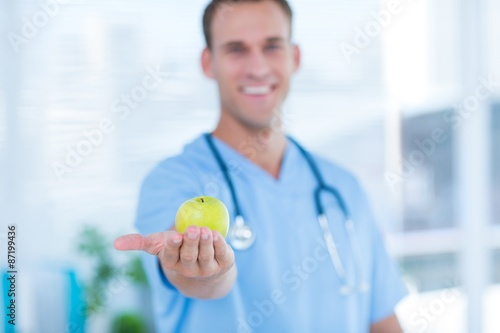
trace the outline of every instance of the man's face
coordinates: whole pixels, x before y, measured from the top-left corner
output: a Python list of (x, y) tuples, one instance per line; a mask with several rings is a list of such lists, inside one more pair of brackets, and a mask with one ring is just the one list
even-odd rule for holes
[(219, 88), (222, 112), (226, 112), (246, 127), (257, 129), (268, 127), (273, 117), (279, 110), (289, 91), (291, 75), (296, 71), (299, 65), (300, 56), (298, 47), (290, 44), (290, 22), (285, 13), (279, 5), (271, 1), (248, 2), (220, 7), (215, 14), (211, 29), (212, 35), (212, 50), (205, 49), (202, 58), (203, 69), (206, 75), (216, 80)]

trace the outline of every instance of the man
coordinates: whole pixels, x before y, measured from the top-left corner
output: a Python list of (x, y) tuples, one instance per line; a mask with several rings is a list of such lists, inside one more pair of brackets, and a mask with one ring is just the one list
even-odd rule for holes
[[(318, 182), (300, 148), (285, 136), (280, 125), (280, 110), (289, 90), (291, 76), (297, 71), (300, 61), (300, 49), (291, 43), (292, 12), (286, 0), (236, 1), (213, 0), (206, 9), (203, 20), (207, 47), (203, 50), (201, 61), (204, 73), (218, 84), (221, 110), (218, 125), (209, 137), (202, 136), (186, 146), (182, 154), (163, 161), (147, 177), (142, 187), (136, 224), (142, 235), (125, 235), (114, 241), (118, 250), (142, 250), (144, 264), (153, 293), (157, 332), (352, 332), (391, 333), (402, 332), (393, 307), (407, 293), (396, 268), (386, 254), (378, 231), (372, 219), (365, 195), (354, 177), (339, 167), (315, 155), (311, 155), (326, 183), (338, 191), (349, 210), (354, 224), (354, 236), (345, 228), (339, 202), (327, 194), (321, 197), (346, 278), (332, 262), (317, 221), (314, 194)], [(209, 145), (210, 138), (223, 163), (231, 165), (230, 176), (236, 191), (242, 215), (255, 232), (255, 243), (246, 250), (234, 250), (218, 232), (190, 225), (183, 235), (175, 231), (174, 222), (176, 211), (182, 202), (195, 196), (213, 193), (227, 205), (231, 218), (235, 217), (235, 208), (227, 183), (221, 175), (221, 168)], [(356, 286), (352, 292), (342, 292), (347, 284)]]

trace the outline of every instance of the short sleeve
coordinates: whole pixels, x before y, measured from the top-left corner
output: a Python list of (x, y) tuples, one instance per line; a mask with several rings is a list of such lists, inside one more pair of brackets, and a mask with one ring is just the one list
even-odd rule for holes
[(201, 187), (196, 181), (187, 163), (182, 163), (178, 158), (165, 160), (149, 173), (142, 184), (137, 208), (135, 225), (141, 234), (146, 234), (166, 230), (172, 226), (174, 222), (177, 209), (185, 200), (201, 194)]
[(357, 180), (355, 180), (358, 189), (357, 194), (363, 208), (364, 214), (366, 214), (365, 219), (368, 223), (366, 227), (370, 235), (372, 259), (371, 284), (370, 324), (380, 321), (394, 314), (396, 305), (409, 293), (403, 281), (401, 273), (394, 259), (390, 257), (386, 249), (382, 235), (375, 221), (367, 195)]
[(375, 323), (394, 314), (396, 305), (409, 293), (403, 281), (401, 273), (396, 264), (395, 260), (389, 256), (386, 250), (383, 238), (375, 220), (367, 195), (357, 178), (345, 169), (337, 166), (330, 168), (328, 162), (323, 162), (325, 166), (325, 170), (333, 170), (333, 174), (337, 176), (331, 178), (329, 182), (336, 185), (346, 197), (346, 199), (351, 208), (351, 212), (353, 220), (360, 229), (358, 230), (366, 241), (366, 251), (369, 251), (371, 261), (365, 263), (369, 269), (367, 278), (370, 279), (370, 292), (369, 309), (367, 314), (370, 324)]
[(374, 226), (372, 231), (373, 239), (372, 245), (374, 262), (373, 263), (371, 296), (371, 306), (370, 323), (375, 323), (393, 314), (394, 309), (398, 302), (408, 294), (406, 287), (402, 279), (401, 274), (394, 260), (388, 254), (385, 248), (383, 240), (378, 229)]

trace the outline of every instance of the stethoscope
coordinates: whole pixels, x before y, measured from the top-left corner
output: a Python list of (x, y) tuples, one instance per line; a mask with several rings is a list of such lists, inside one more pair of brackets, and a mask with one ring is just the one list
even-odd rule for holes
[[(309, 153), (293, 138), (287, 137), (299, 150), (301, 154), (307, 162), (318, 184), (314, 192), (314, 198), (317, 215), (317, 220), (321, 228), (322, 234), (332, 263), (338, 277), (341, 282), (340, 294), (347, 295), (358, 292), (363, 293), (368, 292), (370, 287), (367, 282), (359, 282), (358, 279), (361, 275), (361, 255), (358, 243), (355, 235), (354, 224), (352, 220), (348, 209), (340, 193), (333, 187), (326, 184), (316, 164)], [(205, 137), (212, 154), (216, 160), (222, 172), (231, 195), (235, 213), (235, 222), (231, 225), (227, 238), (233, 249), (241, 251), (249, 249), (255, 243), (255, 234), (250, 225), (246, 224), (241, 212), (239, 203), (234, 185), (230, 177), (228, 169), (213, 141), (212, 135), (206, 132)], [(321, 195), (323, 191), (334, 196), (344, 216), (344, 227), (346, 231), (353, 256), (356, 276), (354, 285), (349, 283), (345, 268), (339, 255), (338, 250), (328, 224), (328, 219), (321, 201)]]

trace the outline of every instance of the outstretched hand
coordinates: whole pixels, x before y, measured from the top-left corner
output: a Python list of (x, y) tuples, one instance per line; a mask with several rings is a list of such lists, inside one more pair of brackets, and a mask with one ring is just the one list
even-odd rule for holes
[(199, 228), (196, 226), (191, 226), (186, 229), (184, 234), (174, 231), (168, 231), (155, 233), (145, 236), (138, 234), (131, 234), (122, 236), (116, 239), (114, 243), (115, 248), (122, 251), (139, 250), (158, 256), (163, 269), (172, 271), (187, 278), (204, 279), (216, 278), (227, 272), (234, 264), (234, 252), (221, 235), (216, 231), (212, 231), (206, 227)]

